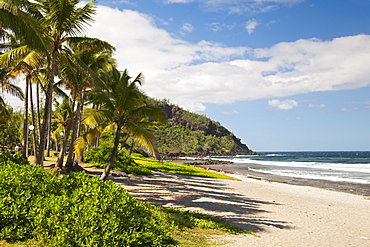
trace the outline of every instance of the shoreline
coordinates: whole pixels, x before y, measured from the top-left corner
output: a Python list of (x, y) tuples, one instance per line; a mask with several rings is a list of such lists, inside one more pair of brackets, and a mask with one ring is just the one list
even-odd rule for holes
[[(270, 182), (276, 182), (280, 183), (296, 185), (301, 186), (309, 186), (328, 190), (341, 192), (358, 195), (366, 197), (370, 200), (370, 185), (366, 184), (350, 182), (319, 179), (291, 177), (260, 172), (254, 171), (252, 170), (238, 169), (238, 165), (244, 165), (246, 164), (234, 162), (218, 160), (208, 159), (177, 159), (175, 160), (171, 160), (170, 162), (178, 163), (197, 167), (210, 170), (215, 172), (222, 173), (227, 175), (231, 175), (235, 174), (243, 177), (250, 178), (258, 180), (264, 180)], [(259, 165), (257, 164), (251, 164), (249, 165)]]
[[(272, 247), (282, 246), (286, 247), (315, 246), (370, 246), (370, 201), (362, 196), (328, 190), (307, 186), (299, 186), (283, 183), (271, 182), (244, 177), (241, 181), (213, 179), (155, 172), (154, 176), (138, 176), (114, 180), (139, 200), (153, 204), (157, 204), (167, 207), (175, 207), (190, 210), (222, 217), (232, 224), (255, 232), (259, 237), (248, 234), (244, 235), (229, 235), (216, 237), (229, 242), (225, 246), (241, 247), (250, 246)], [(240, 179), (240, 175), (233, 174), (234, 176)]]
[[(248, 170), (243, 172), (237, 169), (237, 167), (234, 168), (231, 166), (224, 167), (223, 165), (204, 165), (199, 163), (194, 166), (196, 166), (204, 169), (208, 169), (212, 171), (225, 173), (227, 175), (238, 175), (238, 179), (244, 178), (248, 178), (265, 181), (272, 182), (295, 185), (300, 186), (309, 186), (328, 190), (333, 191), (341, 192), (358, 195), (366, 197), (370, 200), (370, 190), (369, 185), (365, 184), (336, 181), (316, 179), (303, 178), (299, 178), (276, 175)], [(235, 163), (233, 165), (237, 166), (239, 164)]]

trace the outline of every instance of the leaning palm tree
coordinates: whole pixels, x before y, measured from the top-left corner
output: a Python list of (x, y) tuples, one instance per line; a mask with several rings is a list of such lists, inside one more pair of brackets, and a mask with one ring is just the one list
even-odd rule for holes
[(112, 123), (115, 125), (116, 131), (112, 153), (109, 162), (100, 178), (102, 180), (106, 180), (114, 163), (117, 154), (121, 133), (124, 132), (139, 142), (143, 146), (150, 150), (158, 158), (158, 153), (155, 145), (153, 133), (148, 128), (144, 127), (143, 122), (152, 119), (163, 124), (167, 124), (167, 119), (165, 114), (160, 108), (146, 104), (147, 96), (137, 87), (142, 84), (143, 78), (140, 73), (134, 80), (129, 76), (127, 70), (121, 72), (114, 68), (103, 79), (102, 84), (97, 87), (91, 97), (94, 102), (99, 105), (98, 109), (87, 109), (85, 112), (85, 121), (96, 128), (100, 128), (103, 126), (108, 126)]

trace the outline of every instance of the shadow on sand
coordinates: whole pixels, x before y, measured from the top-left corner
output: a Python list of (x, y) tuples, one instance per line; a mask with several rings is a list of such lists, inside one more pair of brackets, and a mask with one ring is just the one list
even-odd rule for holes
[(111, 179), (120, 184), (138, 200), (167, 207), (176, 207), (188, 210), (194, 210), (199, 212), (221, 217), (227, 220), (230, 224), (241, 227), (256, 233), (265, 231), (267, 227), (273, 227), (281, 229), (287, 229), (291, 228), (288, 222), (270, 219), (265, 217), (263, 213), (269, 213), (261, 208), (262, 205), (270, 204), (278, 206), (279, 204), (272, 202), (257, 200), (231, 190), (224, 180), (194, 177), (172, 174), (160, 173), (156, 173), (152, 176), (138, 176), (127, 178), (117, 178)]

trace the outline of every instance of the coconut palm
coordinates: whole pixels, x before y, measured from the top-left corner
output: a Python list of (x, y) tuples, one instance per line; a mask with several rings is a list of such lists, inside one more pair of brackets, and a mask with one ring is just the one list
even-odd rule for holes
[(93, 21), (92, 16), (95, 12), (94, 7), (95, 0), (90, 0), (87, 4), (82, 7), (78, 7), (80, 0), (37, 0), (32, 2), (32, 6), (40, 13), (39, 20), (46, 32), (46, 36), (50, 39), (52, 44), (48, 49), (50, 57), (47, 67), (48, 73), (48, 82), (46, 86), (44, 115), (43, 123), (40, 132), (40, 143), (38, 152), (36, 156), (36, 164), (43, 164), (44, 153), (47, 134), (48, 136), (50, 132), (50, 123), (52, 107), (53, 90), (55, 82), (54, 78), (57, 74), (57, 65), (64, 50), (64, 47), (68, 39), (72, 37), (76, 37), (84, 32), (85, 25)]
[[(73, 110), (76, 103), (77, 105), (75, 112), (71, 111), (70, 118), (70, 123), (66, 129), (66, 136), (69, 136), (70, 131), (72, 131), (71, 143), (67, 160), (66, 167), (71, 169), (75, 165), (73, 158), (75, 141), (78, 137), (80, 131), (81, 118), (86, 96), (94, 85), (94, 83), (99, 83), (99, 75), (111, 68), (115, 65), (115, 60), (112, 58), (115, 48), (108, 43), (98, 39), (76, 38), (72, 38), (68, 40), (68, 44), (71, 49), (71, 56), (64, 56), (61, 61), (61, 73), (65, 86), (70, 91), (71, 106)], [(65, 154), (65, 149), (62, 148), (57, 164), (60, 168), (63, 163), (63, 158)]]
[(50, 40), (44, 34), (44, 30), (35, 16), (29, 0), (0, 0), (0, 39), (7, 40), (9, 41), (9, 36), (16, 36), (17, 40), (21, 40), (21, 43), (27, 45), (31, 48), (41, 52), (47, 55), (47, 51), (50, 46)]
[[(25, 159), (28, 155), (27, 153), (28, 149), (28, 110), (29, 96), (32, 96), (32, 90), (30, 94), (28, 91), (32, 89), (31, 83), (33, 76), (39, 72), (39, 69), (43, 67), (45, 62), (45, 57), (40, 53), (30, 49), (27, 45), (22, 45), (14, 43), (12, 49), (8, 49), (8, 51), (0, 55), (0, 63), (4, 66), (8, 68), (7, 72), (4, 77), (9, 79), (24, 75), (26, 80), (24, 98), (23, 140), (22, 148), (22, 154)], [(33, 132), (34, 136), (34, 149), (36, 145), (36, 131)], [(19, 94), (19, 98), (23, 99), (23, 94)], [(33, 125), (35, 119), (32, 111), (33, 121)]]
[(143, 123), (150, 119), (153, 119), (160, 123), (167, 124), (166, 114), (159, 108), (146, 103), (147, 96), (137, 87), (142, 84), (143, 78), (140, 73), (134, 80), (129, 76), (127, 70), (121, 72), (114, 68), (104, 77), (101, 85), (95, 89), (91, 97), (94, 102), (101, 106), (97, 109), (89, 109), (85, 110), (86, 122), (97, 128), (104, 126), (108, 126), (112, 123), (115, 125), (116, 131), (112, 153), (109, 162), (101, 176), (102, 181), (106, 179), (112, 169), (118, 149), (120, 136), (122, 132), (126, 133), (152, 152), (158, 158), (158, 153), (155, 145), (153, 133), (147, 128), (147, 124)]

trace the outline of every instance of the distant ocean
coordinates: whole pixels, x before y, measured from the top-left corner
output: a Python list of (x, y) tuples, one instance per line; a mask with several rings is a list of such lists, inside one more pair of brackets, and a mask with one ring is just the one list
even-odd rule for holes
[(350, 152), (279, 152), (267, 153), (267, 156), (248, 156), (226, 157), (209, 157), (212, 159), (232, 161), (234, 164), (228, 165), (216, 166), (220, 169), (242, 175), (255, 177), (255, 178), (288, 183), (321, 187), (328, 189), (339, 190), (364, 195), (370, 195), (370, 151), (352, 151)]

